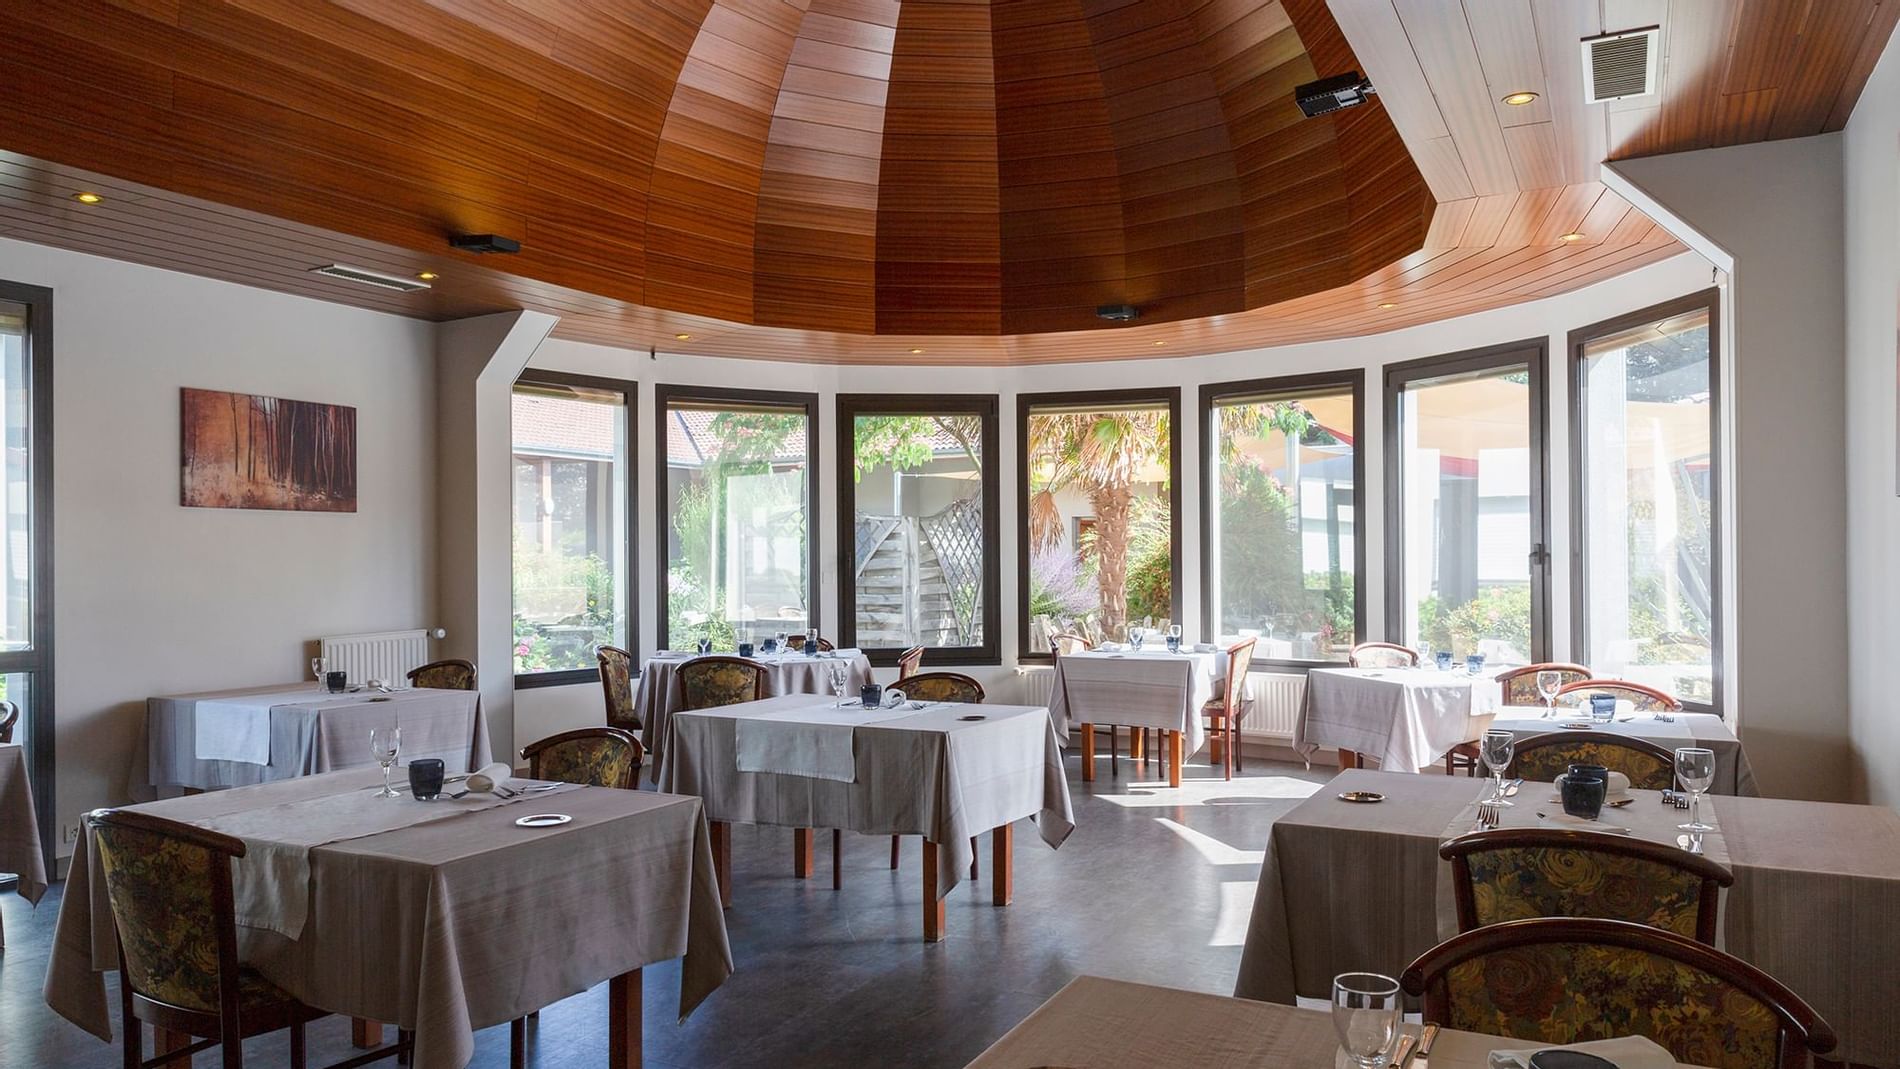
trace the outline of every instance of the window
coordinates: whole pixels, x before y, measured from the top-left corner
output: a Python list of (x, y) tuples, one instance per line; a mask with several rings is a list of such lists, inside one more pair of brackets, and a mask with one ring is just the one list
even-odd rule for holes
[(52, 290), (0, 281), (0, 441), (4, 441), (5, 457), (0, 467), (6, 502), (0, 536), (5, 548), (0, 563), (0, 697), (21, 710), (13, 739), (24, 748), (48, 871), (53, 869), (52, 852), (59, 840), (55, 833), (54, 705), (51, 580), (52, 512), (51, 450), (52, 446)]
[(597, 677), (596, 647), (603, 645), (631, 648), (631, 511), (633, 470), (629, 455), (634, 386), (628, 382), (533, 371), (517, 382), (512, 399), (513, 483), (513, 636), (516, 685), (545, 685), (580, 682)]
[(837, 400), (839, 441), (841, 644), (862, 648), (875, 663), (894, 664), (900, 651), (921, 644), (931, 665), (999, 664), (996, 443), (998, 406), (994, 396), (840, 395)]
[(733, 651), (743, 636), (763, 637), (778, 631), (816, 633), (820, 627), (815, 595), (816, 541), (812, 529), (818, 515), (815, 485), (817, 397), (809, 394), (661, 386), (658, 392), (661, 514), (666, 551), (660, 559), (661, 645), (688, 648), (704, 637), (719, 651)]
[(1481, 653), (1489, 665), (1517, 665), (1547, 659), (1547, 580), (1543, 391), (1545, 348), (1533, 342), (1388, 366), (1386, 373), (1388, 536), (1388, 627), (1402, 643), (1464, 657)]
[(1178, 441), (1174, 432), (1181, 400), (1178, 388), (1148, 391), (1116, 391), (1023, 395), (1018, 398), (1023, 530), (1020, 542), (1019, 573), (1024, 613), (1021, 658), (1047, 660), (1051, 636), (1077, 632), (1093, 642), (1122, 639), (1130, 623), (1163, 626), (1179, 617)]
[(1713, 327), (1715, 294), (1711, 292), (1579, 331), (1572, 339), (1576, 404), (1573, 412), (1574, 520), (1578, 548), (1574, 604), (1578, 651), (1597, 675), (1634, 680), (1669, 692), (1705, 711), (1717, 706), (1718, 590), (1714, 557), (1717, 529), (1715, 452), (1717, 405)]
[(1342, 662), (1361, 633), (1362, 601), (1358, 583), (1363, 551), (1356, 524), (1360, 509), (1361, 372), (1208, 385), (1202, 388), (1204, 521), (1202, 531), (1206, 635), (1225, 646), (1247, 637), (1256, 638), (1256, 662)]

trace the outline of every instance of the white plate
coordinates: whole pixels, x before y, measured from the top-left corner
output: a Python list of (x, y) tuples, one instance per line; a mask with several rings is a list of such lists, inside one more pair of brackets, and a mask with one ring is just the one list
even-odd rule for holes
[(572, 820), (571, 816), (563, 814), (538, 814), (521, 817), (514, 822), (518, 826), (534, 828), (558, 826), (568, 823)]

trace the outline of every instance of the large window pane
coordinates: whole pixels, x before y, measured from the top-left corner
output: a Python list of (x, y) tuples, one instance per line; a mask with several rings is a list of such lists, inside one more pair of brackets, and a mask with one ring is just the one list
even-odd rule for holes
[(995, 399), (990, 397), (911, 400), (848, 395), (838, 398), (840, 422), (851, 430), (851, 453), (841, 459), (840, 498), (852, 520), (841, 578), (848, 618), (847, 638), (853, 646), (890, 655), (918, 644), (936, 652), (932, 665), (998, 660), (994, 623)]
[(665, 609), (662, 642), (682, 648), (709, 637), (717, 650), (732, 651), (743, 637), (767, 636), (777, 631), (808, 632), (816, 626), (811, 572), (810, 409), (803, 403), (742, 402), (670, 396), (663, 391), (665, 474), (662, 503), (667, 547), (662, 578)]
[(4, 442), (5, 456), (3, 473), (5, 500), (4, 528), (0, 536), (0, 650), (25, 650), (32, 647), (32, 577), (34, 562), (32, 511), (33, 502), (31, 418), (27, 334), (27, 306), (0, 300), (0, 441)]
[(595, 648), (604, 644), (625, 647), (629, 644), (628, 545), (629, 479), (627, 390), (525, 380), (516, 387), (512, 404), (514, 496), (514, 661), (517, 676), (596, 669)]
[(1397, 510), (1398, 582), (1395, 612), (1401, 642), (1452, 652), (1458, 659), (1481, 653), (1489, 666), (1527, 664), (1542, 650), (1542, 562), (1541, 442), (1536, 383), (1541, 371), (1534, 350), (1518, 363), (1507, 355), (1486, 366), (1433, 373), (1427, 366), (1400, 378), (1390, 399), (1396, 410), (1399, 506)]
[(1640, 681), (1701, 704), (1714, 701), (1715, 581), (1712, 567), (1714, 470), (1712, 446), (1715, 411), (1708, 308), (1704, 307), (1585, 341), (1578, 363), (1581, 477), (1580, 542), (1584, 556), (1583, 641), (1585, 660), (1598, 674)]
[(1209, 394), (1208, 559), (1210, 611), (1214, 640), (1224, 644), (1255, 636), (1258, 660), (1343, 661), (1360, 634), (1355, 594), (1357, 563), (1356, 386), (1349, 383)]
[(1024, 548), (1027, 555), (1027, 626), (1023, 629), (1025, 653), (1047, 655), (1050, 636), (1069, 631), (1095, 641), (1123, 639), (1130, 624), (1164, 626), (1175, 617), (1175, 556), (1178, 536), (1173, 508), (1175, 399), (1063, 400), (1061, 394), (1024, 398), (1023, 448), (1027, 467)]

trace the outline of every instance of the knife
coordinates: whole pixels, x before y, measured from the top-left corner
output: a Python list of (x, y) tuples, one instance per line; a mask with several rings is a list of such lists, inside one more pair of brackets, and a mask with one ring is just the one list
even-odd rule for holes
[(1395, 1047), (1388, 1069), (1404, 1069), (1413, 1052), (1414, 1047), (1417, 1041), (1415, 1037), (1409, 1034), (1401, 1037)]
[(1428, 1058), (1440, 1030), (1440, 1026), (1434, 1023), (1426, 1023), (1422, 1029), (1414, 1058), (1414, 1063), (1412, 1069), (1428, 1069)]

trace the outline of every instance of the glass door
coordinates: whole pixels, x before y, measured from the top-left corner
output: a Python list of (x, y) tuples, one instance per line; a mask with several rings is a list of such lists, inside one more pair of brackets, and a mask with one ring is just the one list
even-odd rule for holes
[[(58, 839), (54, 831), (50, 558), (51, 508), (50, 450), (51, 436), (50, 358), (51, 290), (0, 281), (0, 445), (5, 446), (0, 475), (4, 480), (4, 515), (0, 519), (0, 700), (19, 710), (11, 740), (24, 748), (49, 873)], [(0, 706), (0, 719), (7, 715), (8, 706)]]

